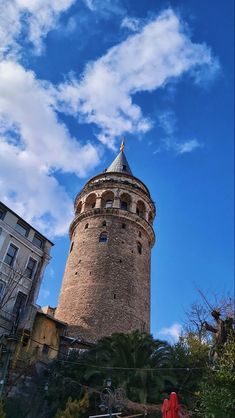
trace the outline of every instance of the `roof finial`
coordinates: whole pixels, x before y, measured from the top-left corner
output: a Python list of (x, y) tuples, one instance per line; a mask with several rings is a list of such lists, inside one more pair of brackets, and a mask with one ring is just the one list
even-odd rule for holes
[(125, 138), (123, 135), (122, 140), (120, 147), (120, 151), (124, 151), (125, 143), (124, 142)]

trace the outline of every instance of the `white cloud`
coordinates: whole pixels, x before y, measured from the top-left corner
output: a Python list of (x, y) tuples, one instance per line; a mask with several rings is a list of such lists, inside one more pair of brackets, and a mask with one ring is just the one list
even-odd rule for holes
[(178, 148), (177, 153), (180, 154), (189, 153), (193, 151), (198, 148), (201, 148), (203, 145), (196, 139), (192, 139), (178, 144)]
[(161, 112), (158, 117), (159, 124), (160, 126), (168, 136), (170, 136), (174, 134), (176, 132), (177, 128), (176, 116), (172, 110), (168, 110), (164, 112)]
[(133, 102), (135, 93), (145, 91), (150, 92), (156, 89), (164, 87), (172, 78), (179, 79), (184, 73), (189, 72), (195, 75), (196, 69), (200, 68), (201, 76), (205, 71), (207, 78), (210, 73), (214, 75), (215, 67), (218, 68), (218, 62), (213, 57), (209, 48), (204, 44), (196, 44), (191, 42), (178, 17), (172, 10), (167, 10), (156, 19), (145, 26), (140, 33), (130, 36), (123, 42), (113, 47), (102, 57), (87, 66), (82, 78), (78, 79), (74, 76), (65, 83), (60, 85), (58, 95), (60, 102), (60, 108), (89, 123), (94, 123), (100, 128), (100, 132), (96, 137), (113, 148), (113, 138), (127, 132), (135, 134), (143, 134), (151, 129), (153, 122), (147, 117), (143, 116), (141, 108)]
[(0, 5), (0, 57), (10, 57), (17, 56), (21, 48), (21, 44), (26, 36), (27, 41), (31, 42), (34, 47), (36, 53), (41, 53), (43, 46), (43, 39), (51, 29), (55, 27), (60, 14), (68, 9), (77, 0), (1, 0)]
[(137, 32), (141, 27), (141, 23), (140, 19), (132, 17), (126, 17), (122, 20), (121, 24), (121, 28), (126, 28), (134, 32)]
[[(207, 76), (213, 72), (218, 64), (206, 45), (193, 44), (185, 33), (179, 19), (171, 9), (163, 13), (156, 19), (145, 26), (140, 33), (128, 37), (127, 40), (113, 47), (102, 57), (87, 65), (82, 78), (72, 77), (57, 88), (48, 82), (38, 80), (33, 72), (16, 63), (25, 39), (33, 44), (36, 51), (41, 52), (43, 39), (56, 24), (61, 13), (67, 10), (75, 0), (2, 0), (0, 4), (0, 72), (0, 197), (11, 207), (46, 234), (59, 235), (66, 232), (68, 223), (72, 215), (72, 201), (56, 178), (56, 173), (74, 173), (78, 176), (83, 176), (99, 162), (99, 153), (97, 148), (88, 141), (82, 144), (69, 133), (65, 125), (59, 121), (56, 110), (72, 114), (80, 121), (95, 124), (100, 129), (96, 136), (101, 142), (111, 147), (115, 147), (115, 138), (126, 132), (141, 135), (150, 130), (154, 122), (144, 115), (140, 107), (133, 102), (135, 93), (145, 91), (149, 92), (163, 87), (173, 78), (178, 79), (186, 72), (193, 72), (198, 81), (199, 67), (201, 78), (206, 68)], [(101, 0), (87, 0), (92, 10), (108, 15), (108, 13), (123, 13), (116, 2), (107, 1), (105, 5)], [(181, 148), (176, 148), (178, 153), (188, 152), (196, 147), (195, 139), (181, 144)]]
[(173, 151), (177, 155), (188, 153), (192, 152), (199, 148), (203, 148), (203, 144), (196, 139), (194, 139), (183, 141), (177, 139), (177, 120), (175, 115), (172, 110), (167, 110), (160, 113), (158, 117), (159, 126), (164, 132), (167, 135), (161, 139), (161, 143), (158, 149), (154, 151), (154, 155), (164, 150), (169, 151)]
[(112, 15), (123, 15), (124, 11), (124, 9), (120, 3), (120, 0), (83, 0), (85, 4), (90, 11), (100, 15), (105, 18), (109, 18), (111, 14)]
[(57, 170), (66, 173), (74, 173), (79, 176), (85, 176), (88, 170), (96, 165), (99, 161), (99, 156), (95, 147), (88, 142), (82, 146), (75, 138), (71, 137), (65, 126), (57, 120), (57, 116), (53, 108), (52, 87), (37, 80), (33, 72), (27, 71), (20, 65), (12, 62), (3, 61), (0, 65), (0, 105), (1, 123), (0, 130), (1, 134), (0, 145), (0, 169), (1, 179), (0, 196), (7, 204), (45, 233), (52, 234), (62, 234), (66, 231), (72, 212), (72, 203), (65, 191), (59, 184), (54, 175)]
[(182, 330), (182, 325), (178, 323), (175, 323), (169, 327), (165, 327), (160, 330), (157, 334), (159, 337), (159, 338), (163, 337), (167, 339), (170, 343), (176, 343), (178, 340), (181, 334)]

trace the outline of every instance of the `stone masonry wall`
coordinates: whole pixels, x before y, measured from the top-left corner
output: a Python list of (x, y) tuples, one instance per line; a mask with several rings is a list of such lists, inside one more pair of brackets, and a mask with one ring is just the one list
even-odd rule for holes
[[(103, 336), (110, 335), (114, 332), (127, 332), (138, 329), (149, 333), (150, 327), (150, 262), (152, 242), (148, 228), (144, 227), (148, 222), (144, 220), (136, 221), (136, 214), (131, 214), (122, 210), (103, 209), (101, 210), (91, 210), (87, 216), (80, 216), (74, 226), (71, 241), (70, 251), (68, 257), (56, 315), (58, 319), (68, 323), (70, 335), (81, 337), (89, 341), (95, 341)], [(107, 243), (99, 242), (101, 232), (107, 232), (108, 238)], [(138, 242), (142, 246), (140, 255), (138, 248)]]

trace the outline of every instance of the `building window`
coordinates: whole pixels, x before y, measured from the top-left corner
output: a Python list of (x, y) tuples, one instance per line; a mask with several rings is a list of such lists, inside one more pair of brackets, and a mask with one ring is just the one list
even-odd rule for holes
[(139, 235), (140, 238), (141, 236), (141, 232), (140, 231), (138, 235)]
[(90, 210), (94, 208), (95, 208), (96, 204), (96, 195), (95, 193), (91, 193), (86, 199), (85, 203), (85, 207), (84, 209), (85, 211)]
[(0, 208), (0, 219), (3, 220), (5, 216), (6, 212), (6, 211), (1, 205)]
[(122, 225), (122, 229), (126, 229), (126, 224), (124, 222)]
[(6, 284), (4, 281), (0, 280), (0, 301), (2, 298), (4, 293), (4, 289)]
[(30, 257), (28, 263), (28, 264), (25, 271), (25, 276), (31, 279), (34, 275), (36, 267), (37, 261), (34, 259)]
[(89, 224), (88, 223), (86, 224), (84, 229), (88, 229)]
[(41, 237), (37, 234), (35, 234), (33, 238), (33, 244), (34, 244), (39, 248), (43, 248), (44, 241), (42, 237)]
[(106, 225), (106, 221), (103, 221), (102, 226), (105, 227)]
[(18, 249), (15, 245), (11, 244), (10, 245), (8, 248), (7, 254), (6, 254), (4, 262), (10, 266), (13, 266), (13, 264), (15, 260), (18, 250)]
[(125, 165), (121, 166), (123, 167), (123, 171), (126, 171), (127, 170), (127, 166)]
[(49, 353), (49, 349), (50, 349), (49, 345), (45, 344), (43, 344), (42, 351), (43, 354), (48, 354)]
[(112, 200), (106, 200), (105, 203), (105, 208), (112, 208), (113, 202)]
[(138, 201), (137, 204), (136, 211), (137, 215), (143, 218), (145, 218), (145, 216), (146, 210), (145, 205), (142, 201)]
[(13, 309), (12, 313), (15, 315), (17, 315), (21, 313), (24, 308), (26, 303), (27, 295), (19, 291), (17, 295), (17, 296)]
[(108, 236), (106, 232), (102, 232), (104, 233), (101, 233), (99, 238), (99, 242), (104, 243), (106, 243), (108, 240)]
[(121, 201), (121, 209), (124, 210), (128, 210), (128, 203), (125, 201)]
[(139, 241), (137, 244), (137, 249), (139, 254), (142, 254), (142, 245)]
[(79, 202), (78, 206), (77, 207), (76, 214), (80, 214), (82, 209), (82, 202)]
[(15, 225), (15, 230), (21, 234), (22, 235), (26, 237), (28, 236), (29, 231), (29, 227), (20, 220), (18, 220), (16, 226)]
[(26, 347), (27, 346), (30, 339), (30, 331), (26, 330), (24, 330), (21, 340), (23, 348), (24, 347)]

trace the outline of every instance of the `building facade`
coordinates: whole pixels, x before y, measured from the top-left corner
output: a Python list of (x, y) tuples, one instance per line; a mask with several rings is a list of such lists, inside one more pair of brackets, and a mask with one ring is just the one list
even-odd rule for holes
[(35, 304), (46, 265), (50, 262), (50, 251), (53, 244), (46, 238), (4, 204), (0, 202), (0, 336), (12, 331), (12, 327), (19, 327), (21, 318), (24, 318), (24, 323), (21, 323), (21, 328), (30, 327), (30, 321), (34, 318), (37, 308)]
[(70, 237), (71, 243), (62, 285), (56, 316), (60, 320), (68, 323), (70, 335), (79, 335), (87, 341), (95, 341), (103, 336), (110, 335), (115, 332), (128, 332), (136, 329), (149, 332), (150, 328), (150, 273), (151, 249), (154, 244), (155, 238), (152, 225), (155, 215), (155, 206), (147, 188), (138, 178), (134, 177), (132, 173), (124, 153), (124, 145), (122, 143), (120, 153), (105, 172), (94, 177), (86, 183), (83, 189), (77, 196), (75, 200), (75, 216), (70, 226)]

